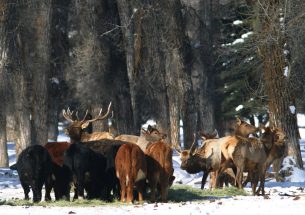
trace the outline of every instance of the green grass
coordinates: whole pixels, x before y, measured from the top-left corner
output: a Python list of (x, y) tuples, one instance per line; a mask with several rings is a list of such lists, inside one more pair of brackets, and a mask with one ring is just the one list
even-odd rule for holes
[[(246, 191), (242, 190), (232, 187), (212, 190), (206, 189), (203, 190), (189, 186), (183, 185), (175, 185), (170, 188), (169, 192), (168, 201), (171, 202), (199, 201), (215, 199), (219, 198), (235, 196), (240, 195), (250, 195)], [(9, 200), (0, 200), (0, 205), (23, 206), (31, 206), (54, 207), (83, 207), (106, 206), (110, 206), (117, 207), (125, 205), (131, 205), (129, 204), (122, 203), (119, 201), (109, 202), (105, 202), (98, 200), (88, 200), (64, 201), (65, 200), (57, 201), (53, 201), (47, 202), (43, 201), (38, 203), (33, 203), (31, 200), (29, 201), (17, 199), (13, 199)]]
[(205, 189), (203, 190), (189, 186), (183, 185), (175, 185), (174, 187), (173, 185), (169, 191), (168, 201), (173, 202), (194, 201), (204, 200), (208, 200), (218, 198), (228, 197), (240, 195), (246, 196), (244, 195), (249, 195), (246, 191), (238, 189), (234, 187), (230, 187), (221, 189), (213, 189), (215, 190)]

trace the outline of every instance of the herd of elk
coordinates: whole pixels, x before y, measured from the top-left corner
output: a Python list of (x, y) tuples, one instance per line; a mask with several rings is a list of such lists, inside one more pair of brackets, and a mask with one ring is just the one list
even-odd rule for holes
[[(102, 108), (97, 117), (90, 119), (86, 119), (87, 111), (83, 119), (79, 119), (78, 115), (69, 109), (63, 111), (64, 118), (70, 122), (65, 132), (70, 138), (70, 142), (48, 142), (45, 147), (50, 155), (52, 163), (52, 177), (54, 180), (48, 187), (47, 196), (53, 187), (56, 199), (70, 199), (70, 194), (71, 182), (73, 182), (75, 187), (73, 199), (82, 198), (97, 198), (108, 201), (112, 199), (111, 194), (115, 197), (121, 196), (121, 201), (133, 202), (133, 189), (137, 188), (139, 195), (139, 201), (143, 200), (144, 192), (147, 186), (153, 191), (151, 195), (151, 200), (156, 201), (155, 192), (159, 190), (161, 197), (161, 201), (166, 201), (167, 197), (168, 187), (172, 184), (175, 177), (173, 175), (172, 150), (168, 143), (164, 142), (166, 135), (154, 127), (149, 125), (146, 130), (142, 128), (140, 136), (128, 135), (121, 135), (115, 139), (109, 132), (95, 132), (91, 134), (84, 131), (91, 122), (108, 119), (111, 111), (111, 102), (106, 113), (102, 115)], [(84, 189), (88, 195), (84, 197)], [(159, 147), (154, 147), (156, 142)]]
[[(75, 185), (74, 198), (98, 198), (108, 201), (113, 200), (111, 194), (123, 201), (130, 202), (134, 201), (133, 193), (135, 189), (138, 193), (138, 200), (143, 201), (147, 185), (150, 189), (150, 199), (153, 203), (156, 199), (156, 191), (160, 194), (162, 202), (166, 202), (169, 188), (175, 179), (172, 158), (174, 148), (179, 152), (181, 160), (181, 168), (191, 174), (203, 172), (201, 186), (202, 190), (210, 173), (212, 187), (220, 187), (224, 183), (223, 178), (234, 178), (234, 185), (243, 188), (247, 182), (251, 182), (253, 194), (264, 194), (265, 173), (273, 161), (284, 155), (286, 136), (281, 129), (262, 126), (258, 128), (237, 118), (235, 134), (219, 138), (216, 132), (212, 134), (201, 133), (202, 144), (199, 148), (196, 143), (196, 134), (189, 150), (182, 150), (179, 145), (172, 146), (165, 141), (167, 136), (155, 127), (148, 125), (147, 130), (141, 129), (140, 136), (125, 134), (114, 137), (110, 132), (94, 132), (90, 134), (85, 131), (89, 124), (98, 120), (104, 120), (109, 118), (111, 111), (111, 102), (106, 112), (102, 116), (102, 108), (96, 118), (86, 120), (87, 112), (81, 121), (75, 112), (76, 119), (72, 119), (74, 112), (69, 109), (63, 111), (64, 118), (70, 122), (65, 132), (70, 138), (70, 142), (49, 142), (41, 149), (27, 148), (21, 155), (17, 167), (24, 188), (25, 198), (29, 199), (28, 195), (31, 177), (36, 177), (35, 175), (28, 177), (24, 172), (34, 172), (37, 164), (32, 167), (30, 159), (35, 159), (46, 169), (46, 173), (42, 173), (42, 179), (39, 183), (39, 189), (35, 188), (34, 201), (41, 201), (41, 184), (46, 183), (46, 200), (50, 200), (50, 193), (53, 187), (56, 199), (70, 199), (71, 182)], [(262, 133), (260, 137), (249, 137), (250, 133), (255, 135), (258, 131)], [(243, 181), (243, 172), (248, 172), (247, 179)], [(44, 158), (39, 154), (44, 151)], [(85, 189), (87, 196), (83, 195)]]
[[(194, 142), (189, 150), (183, 150), (178, 146), (176, 146), (176, 150), (180, 153), (181, 163), (181, 168), (185, 170), (189, 173), (196, 173), (204, 171), (201, 188), (203, 189), (207, 176), (211, 172), (216, 175), (213, 177), (214, 181), (215, 187), (219, 187), (221, 185), (220, 180), (222, 175), (228, 168), (232, 168), (234, 174), (230, 174), (235, 178), (235, 185), (242, 189), (243, 172), (248, 172), (248, 176), (247, 181), (250, 181), (252, 185), (252, 191), (254, 195), (261, 192), (264, 196), (264, 179), (266, 171), (274, 159), (281, 157), (284, 153), (286, 137), (282, 130), (277, 128), (263, 127), (257, 128), (237, 118), (237, 126), (235, 132), (235, 134), (217, 139), (208, 139), (204, 140), (202, 146), (196, 149), (195, 140)], [(261, 130), (265, 131), (260, 138), (253, 137), (249, 137), (249, 135)], [(256, 190), (258, 182), (260, 182), (259, 190)]]

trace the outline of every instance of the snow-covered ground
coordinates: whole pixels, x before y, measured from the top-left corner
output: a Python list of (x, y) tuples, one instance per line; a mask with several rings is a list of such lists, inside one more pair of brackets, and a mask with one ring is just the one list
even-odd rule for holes
[[(230, 196), (228, 197), (208, 199), (200, 201), (192, 201), (177, 203), (165, 203), (136, 205), (116, 206), (111, 206), (97, 205), (94, 207), (53, 207), (31, 206), (15, 206), (1, 205), (1, 200), (16, 198), (22, 199), (24, 196), (16, 171), (3, 168), (0, 171), (0, 213), (8, 215), (11, 214), (35, 214), (39, 215), (68, 214), (131, 214), (143, 214), (147, 215), (152, 214), (194, 214), (236, 214), (278, 214), (301, 214), (305, 207), (305, 171), (294, 168), (293, 175), (289, 177), (289, 181), (283, 182), (277, 182), (270, 180), (266, 182), (266, 189), (267, 197), (259, 196)], [(174, 173), (176, 178), (175, 182), (190, 185), (195, 187), (199, 187), (201, 180), (202, 174), (190, 175), (180, 169), (180, 160), (178, 156), (174, 155), (173, 160), (175, 172)], [(301, 141), (301, 150), (305, 162), (305, 128), (300, 127)], [(15, 163), (14, 143), (8, 143), (8, 148), (10, 164)], [(305, 125), (305, 117), (301, 116), (299, 119), (299, 125), (302, 127)], [(59, 135), (59, 141), (63, 141), (68, 139), (65, 135)], [(288, 166), (292, 164), (288, 162), (284, 165)], [(250, 192), (250, 188), (247, 186), (246, 190)]]

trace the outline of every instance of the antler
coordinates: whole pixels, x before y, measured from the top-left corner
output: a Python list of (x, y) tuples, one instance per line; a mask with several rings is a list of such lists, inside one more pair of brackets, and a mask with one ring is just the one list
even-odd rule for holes
[(179, 144), (177, 142), (174, 146), (174, 147), (179, 154), (183, 153), (182, 152), (182, 150)]
[[(107, 112), (102, 116), (101, 115), (102, 111), (102, 107), (97, 117), (90, 120), (86, 120), (86, 122), (93, 122), (97, 120), (102, 120), (104, 119), (109, 115), (111, 107), (112, 102), (110, 102), (108, 108)], [(86, 116), (88, 112), (88, 111), (87, 109), (84, 119), (81, 121), (84, 121)]]
[(69, 121), (71, 122), (75, 121), (72, 119), (73, 111), (70, 111), (69, 106), (67, 110), (67, 111), (63, 109), (63, 112), (62, 110), (64, 118)]
[(195, 132), (194, 134), (193, 137), (194, 135), (194, 140), (190, 148), (190, 154), (194, 154), (193, 153), (195, 149), (196, 136)]

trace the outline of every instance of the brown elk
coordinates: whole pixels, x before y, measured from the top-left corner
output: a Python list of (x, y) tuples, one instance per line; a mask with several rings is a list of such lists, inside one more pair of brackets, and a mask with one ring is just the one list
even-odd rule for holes
[[(220, 166), (222, 162), (222, 158), (223, 148), (226, 148), (229, 142), (234, 141), (238, 136), (242, 136), (246, 137), (253, 133), (258, 131), (258, 128), (249, 124), (248, 123), (237, 118), (237, 126), (235, 131), (235, 135), (231, 136), (227, 136), (222, 138), (216, 139), (205, 140), (200, 148), (196, 148), (195, 141), (194, 142), (189, 150), (184, 150), (182, 151), (180, 147), (176, 145), (176, 150), (180, 153), (181, 163), (181, 169), (186, 170), (188, 173), (193, 174), (203, 171), (204, 173), (202, 178), (201, 189), (203, 189), (208, 175), (211, 172), (215, 172), (215, 177), (218, 178), (218, 173)], [(218, 179), (216, 185), (216, 187), (220, 186), (219, 185)], [(232, 165), (229, 167), (234, 168)]]
[[(244, 184), (242, 185), (245, 185), (249, 180), (251, 183), (254, 194), (259, 195), (261, 191), (263, 196), (264, 195), (265, 195), (264, 187), (265, 181), (265, 177), (267, 170), (273, 162), (275, 159), (279, 159), (280, 158), (284, 155), (286, 147), (286, 142), (287, 138), (284, 132), (280, 128), (276, 128), (264, 127), (265, 126), (262, 127), (265, 131), (260, 139), (260, 140), (265, 147), (265, 152), (267, 156), (262, 169), (249, 169), (248, 172), (248, 176)], [(256, 188), (259, 181), (260, 185), (257, 191), (256, 192)]]
[(147, 130), (146, 130), (142, 128), (140, 136), (132, 135), (125, 135), (127, 134), (120, 135), (115, 138), (115, 140), (118, 140), (125, 141), (137, 144), (142, 150), (144, 152), (149, 144), (155, 142), (155, 141), (159, 141), (164, 139), (168, 136), (167, 135), (159, 131), (156, 127), (149, 125), (148, 124)]
[(87, 120), (85, 119), (87, 114), (89, 114), (87, 110), (86, 113), (83, 119), (82, 120), (76, 119), (78, 120), (73, 120), (72, 115), (73, 115), (73, 111), (71, 112), (68, 107), (67, 111), (63, 109), (63, 114), (64, 118), (70, 122), (72, 122), (71, 123), (66, 130), (66, 134), (70, 137), (71, 141), (71, 143), (74, 143), (80, 141), (85, 142), (98, 140), (103, 139), (113, 139), (113, 135), (111, 133), (107, 132), (93, 132), (91, 135), (83, 130), (88, 127), (90, 122), (94, 122), (98, 120), (103, 120), (109, 117), (111, 106), (111, 101), (110, 103), (107, 111), (104, 115), (100, 115), (102, 114), (102, 108), (100, 111), (97, 117), (93, 118), (94, 119)]
[[(238, 136), (235, 140), (229, 141), (226, 145), (226, 149), (225, 158), (225, 162), (223, 162), (219, 172), (221, 172), (229, 166), (233, 165), (237, 167), (236, 179), (236, 183), (239, 188), (243, 188), (243, 172), (248, 172), (249, 176), (250, 177), (246, 180), (250, 180), (252, 184), (252, 191), (253, 195), (258, 194), (261, 189), (264, 195), (264, 188), (265, 174), (267, 169), (272, 161), (279, 156), (283, 155), (285, 147), (285, 135), (281, 130), (277, 129), (265, 128), (265, 132), (261, 138), (246, 138)], [(256, 189), (259, 180), (260, 182), (260, 186), (257, 192)]]

